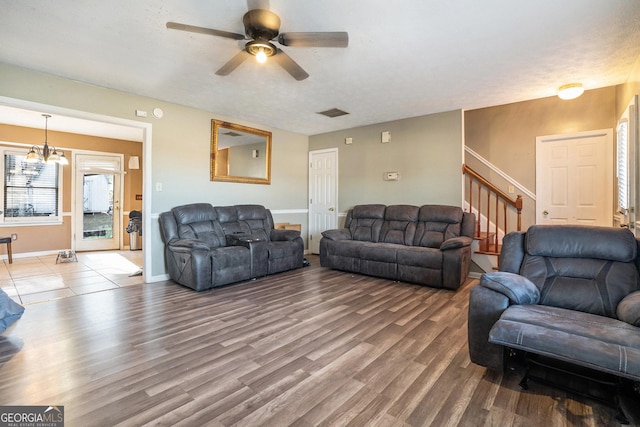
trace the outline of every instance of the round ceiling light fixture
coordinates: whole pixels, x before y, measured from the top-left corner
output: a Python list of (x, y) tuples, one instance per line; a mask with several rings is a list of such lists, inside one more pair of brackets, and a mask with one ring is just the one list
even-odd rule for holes
[(268, 57), (275, 55), (277, 51), (277, 47), (271, 43), (267, 41), (257, 40), (252, 40), (245, 45), (245, 49), (250, 55), (256, 56), (257, 62), (264, 63)]
[(582, 95), (584, 91), (584, 86), (580, 83), (573, 83), (569, 84), (565, 84), (558, 88), (558, 97), (564, 100), (569, 100), (574, 99)]

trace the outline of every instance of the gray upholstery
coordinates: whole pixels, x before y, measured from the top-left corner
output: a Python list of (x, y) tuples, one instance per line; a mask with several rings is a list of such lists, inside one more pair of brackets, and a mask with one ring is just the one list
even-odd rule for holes
[(396, 280), (452, 289), (457, 289), (465, 280), (469, 272), (471, 251), (470, 250), (474, 229), (475, 215), (463, 212), (460, 207), (437, 205), (425, 205), (420, 207), (408, 205), (390, 205), (371, 204), (356, 206), (347, 213), (345, 228), (325, 231), (320, 242), (320, 254), (321, 266)]
[(302, 267), (303, 261), (304, 244), (299, 232), (291, 230), (275, 230), (272, 216), (269, 210), (260, 205), (244, 205), (216, 207), (206, 203), (197, 203), (177, 207), (160, 215), (161, 234), (165, 245), (165, 258), (169, 275), (174, 281), (198, 291)]
[(500, 272), (485, 273), (470, 294), (468, 328), (469, 351), (472, 362), (498, 370), (504, 369), (503, 355), (506, 348), (519, 349), (637, 380), (640, 380), (640, 329), (637, 325), (640, 319), (640, 276), (638, 272), (638, 242), (628, 229), (569, 225), (540, 225), (530, 227), (527, 232), (509, 233), (504, 239), (500, 263)]

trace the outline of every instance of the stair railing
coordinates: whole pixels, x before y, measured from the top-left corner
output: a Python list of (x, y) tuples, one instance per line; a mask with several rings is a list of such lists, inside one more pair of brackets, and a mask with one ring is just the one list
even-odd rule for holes
[[(493, 243), (488, 242), (491, 248), (480, 249), (486, 252), (494, 252), (499, 254), (499, 225), (501, 225), (504, 234), (514, 230), (509, 229), (508, 220), (508, 209), (514, 210), (516, 214), (516, 227), (515, 231), (521, 231), (521, 215), (523, 204), (523, 200), (521, 195), (517, 195), (515, 200), (498, 188), (485, 178), (464, 163), (462, 169), (463, 174), (468, 176), (468, 200), (471, 212), (475, 212), (477, 216), (476, 231), (476, 237), (481, 239), (481, 220), (485, 222), (486, 235), (492, 237)], [(486, 207), (483, 203), (484, 198), (486, 201)]]

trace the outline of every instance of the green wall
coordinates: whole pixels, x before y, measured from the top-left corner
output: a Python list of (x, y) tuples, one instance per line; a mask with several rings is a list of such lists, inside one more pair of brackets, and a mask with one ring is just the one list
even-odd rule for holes
[[(0, 63), (0, 96), (95, 114), (131, 120), (144, 121), (152, 124), (151, 164), (145, 163), (145, 174), (150, 173), (151, 179), (151, 220), (146, 227), (151, 240), (151, 276), (160, 279), (165, 273), (163, 250), (157, 219), (158, 214), (180, 204), (195, 202), (209, 202), (215, 205), (227, 205), (245, 203), (263, 204), (270, 209), (283, 212), (273, 216), (276, 222), (285, 221), (303, 224), (303, 236), (306, 236), (307, 212), (308, 137), (261, 124), (246, 122), (204, 111), (91, 85)], [(272, 131), (272, 185), (241, 184), (209, 181), (209, 170), (211, 121), (214, 118)], [(163, 119), (155, 119), (150, 113), (157, 106), (164, 110)], [(135, 117), (135, 109), (146, 110), (150, 116), (143, 119)], [(156, 183), (162, 183), (162, 191), (156, 191)]]
[[(309, 151), (338, 147), (339, 172), (338, 209), (343, 214), (354, 205), (369, 203), (396, 204), (445, 204), (462, 206), (462, 186), (461, 169), (463, 154), (463, 114), (461, 110), (447, 112), (400, 120), (316, 135), (309, 138)], [(386, 181), (382, 179), (385, 172), (398, 172), (401, 176), (399, 181)], [(384, 130), (391, 132), (391, 142), (381, 144), (381, 134)], [(345, 138), (352, 138), (352, 145), (345, 144)]]

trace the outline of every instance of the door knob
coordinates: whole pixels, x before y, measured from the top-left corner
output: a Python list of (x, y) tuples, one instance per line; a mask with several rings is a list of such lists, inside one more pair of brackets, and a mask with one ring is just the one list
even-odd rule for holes
[(546, 216), (547, 215), (550, 213), (546, 210), (545, 210), (541, 213)]
[(328, 209), (329, 211), (333, 212), (334, 210), (334, 208), (332, 207)]

